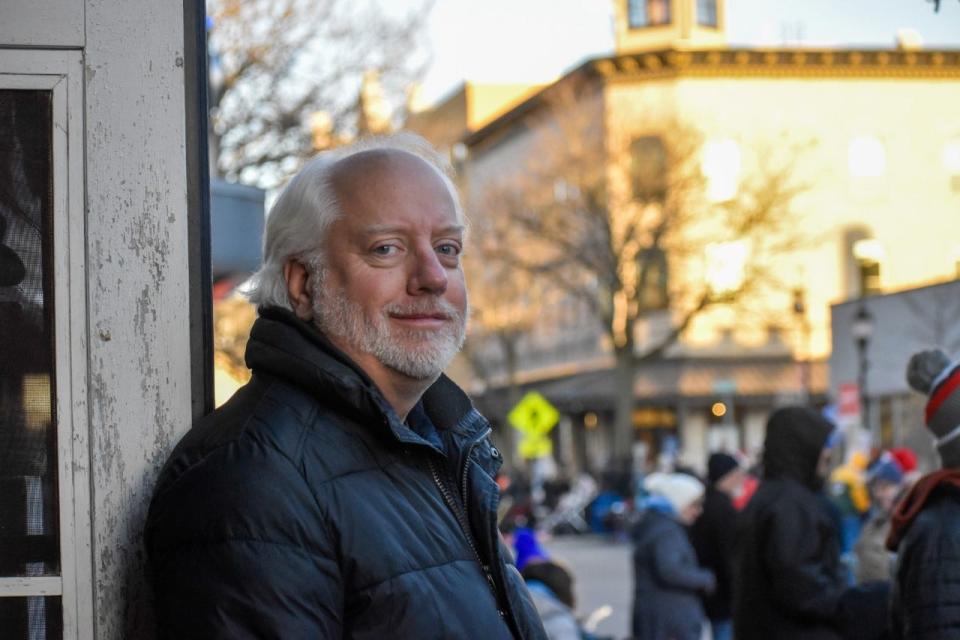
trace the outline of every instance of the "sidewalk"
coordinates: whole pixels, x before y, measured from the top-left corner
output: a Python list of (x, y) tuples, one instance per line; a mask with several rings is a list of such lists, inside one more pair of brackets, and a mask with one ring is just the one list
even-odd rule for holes
[(574, 573), (576, 581), (577, 615), (583, 617), (605, 605), (612, 608), (611, 615), (600, 622), (595, 631), (600, 636), (611, 636), (619, 640), (629, 636), (632, 599), (632, 573), (631, 546), (625, 542), (614, 542), (610, 538), (591, 535), (558, 537), (545, 541), (544, 545), (553, 558), (566, 563)]

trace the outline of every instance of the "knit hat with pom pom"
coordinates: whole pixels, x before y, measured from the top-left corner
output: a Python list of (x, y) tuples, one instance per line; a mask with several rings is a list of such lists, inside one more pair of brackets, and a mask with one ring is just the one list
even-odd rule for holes
[(937, 445), (943, 454), (944, 446), (960, 438), (960, 362), (951, 362), (950, 358), (941, 350), (931, 350), (917, 353), (911, 357), (906, 371), (907, 380), (912, 388), (929, 396), (925, 411), (925, 421), (927, 426), (937, 439)]

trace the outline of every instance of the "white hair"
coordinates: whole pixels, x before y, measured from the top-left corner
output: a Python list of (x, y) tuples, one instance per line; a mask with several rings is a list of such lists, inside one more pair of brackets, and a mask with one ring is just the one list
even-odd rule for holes
[(321, 153), (307, 163), (290, 181), (283, 190), (271, 209), (267, 219), (263, 247), (263, 265), (252, 277), (246, 294), (250, 301), (259, 307), (276, 306), (292, 310), (283, 271), (285, 263), (292, 258), (303, 261), (313, 272), (323, 264), (322, 247), (328, 227), (343, 214), (336, 197), (331, 178), (334, 166), (339, 161), (361, 152), (375, 150), (396, 150), (408, 152), (424, 160), (437, 171), (450, 193), (458, 220), (466, 224), (449, 162), (424, 139), (410, 132), (400, 132), (392, 135), (364, 138), (354, 143)]

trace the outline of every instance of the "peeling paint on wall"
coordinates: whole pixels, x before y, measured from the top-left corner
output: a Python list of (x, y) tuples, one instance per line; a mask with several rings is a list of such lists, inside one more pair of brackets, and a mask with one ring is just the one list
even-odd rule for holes
[(153, 636), (149, 590), (145, 581), (142, 530), (154, 481), (172, 446), (189, 427), (191, 407), (186, 161), (184, 124), (183, 7), (178, 3), (160, 3), (143, 0), (86, 0), (87, 235), (89, 338), (89, 394), (93, 528), (94, 617), (96, 638), (149, 638)]

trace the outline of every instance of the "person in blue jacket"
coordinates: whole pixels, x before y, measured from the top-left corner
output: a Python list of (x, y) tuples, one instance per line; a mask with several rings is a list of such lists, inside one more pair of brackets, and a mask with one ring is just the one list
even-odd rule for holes
[(251, 298), (259, 307), (245, 356), (253, 378), (223, 406), (202, 420), (179, 442), (162, 471), (151, 502), (145, 535), (162, 638), (542, 639), (546, 637), (530, 595), (498, 535), (496, 519), (499, 491), (494, 479), (503, 459), (490, 440), (491, 427), (461, 390), (441, 373), (463, 344), (468, 304), (461, 259), (466, 223), (445, 163), (422, 139), (406, 134), (359, 143), (322, 153), (295, 176), (274, 205), (267, 222), (263, 268), (255, 275)]
[(684, 473), (655, 473), (644, 479), (644, 488), (650, 494), (643, 504), (643, 513), (633, 531), (634, 599), (632, 631), (634, 640), (699, 640), (705, 618), (700, 594), (713, 592), (715, 585), (715, 575), (710, 571), (700, 567), (685, 528), (695, 522), (702, 510), (704, 487), (698, 479)]

